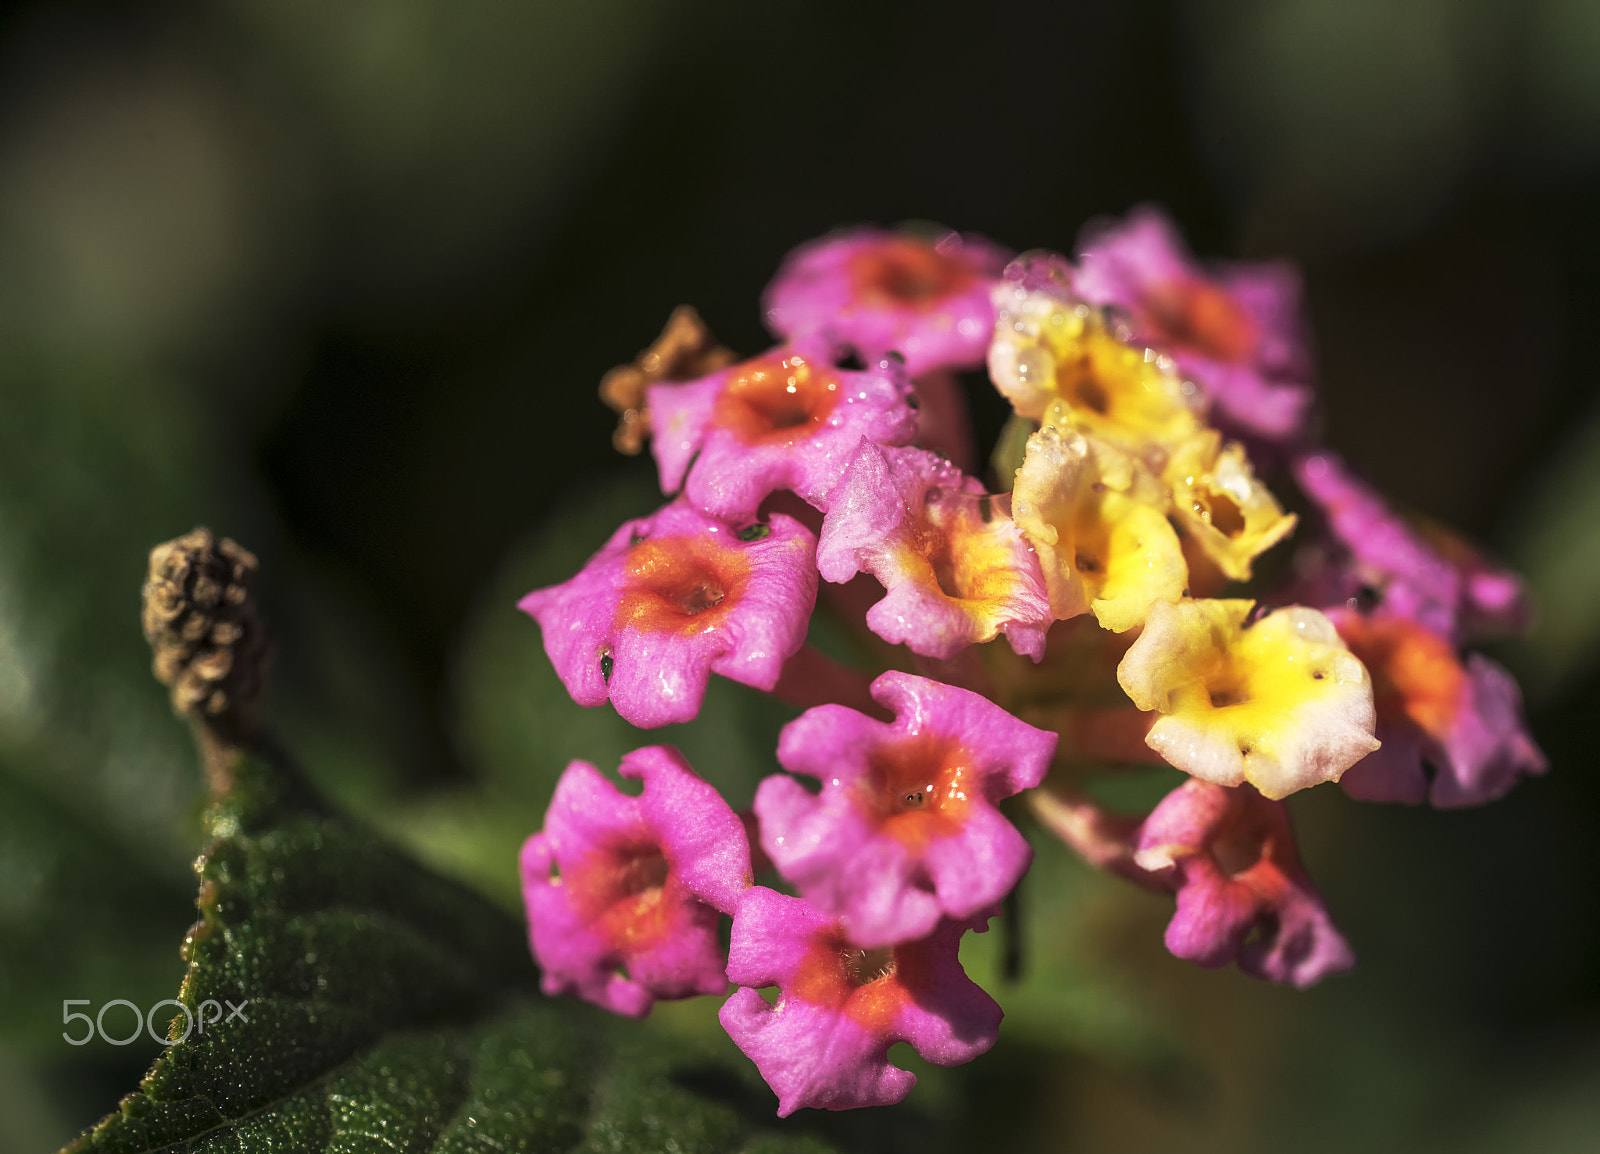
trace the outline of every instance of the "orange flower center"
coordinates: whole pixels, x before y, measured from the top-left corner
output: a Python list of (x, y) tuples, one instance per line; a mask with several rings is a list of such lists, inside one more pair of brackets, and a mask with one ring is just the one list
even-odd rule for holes
[(609, 946), (623, 953), (647, 949), (668, 934), (671, 910), (663, 895), (669, 874), (669, 866), (659, 847), (650, 843), (627, 843), (595, 850), (562, 874), (562, 884), (568, 887), (574, 906)]
[(850, 258), (848, 265), (856, 301), (871, 307), (908, 308), (918, 311), (928, 311), (950, 297), (965, 291), (975, 283), (977, 275), (965, 262), (942, 254), (930, 243), (910, 237), (892, 237), (859, 251)]
[(1367, 619), (1351, 614), (1341, 614), (1336, 622), (1339, 633), (1353, 653), (1366, 665), (1372, 676), (1376, 711), (1380, 722), (1392, 724), (1405, 717), (1429, 735), (1440, 737), (1455, 722), (1467, 690), (1466, 675), (1451, 645), (1419, 624), (1401, 619)]
[(909, 995), (897, 973), (904, 948), (894, 947), (865, 950), (855, 946), (836, 929), (817, 936), (800, 965), (787, 992), (806, 1002), (839, 1010), (870, 1030), (881, 1030), (888, 1026)]
[(868, 771), (855, 787), (858, 804), (878, 822), (881, 831), (915, 851), (932, 841), (957, 832), (967, 815), (976, 785), (967, 751), (953, 739), (929, 734), (918, 734), (889, 740), (874, 747), (868, 754)]
[(667, 632), (687, 636), (710, 631), (721, 625), (743, 596), (750, 577), (750, 560), (742, 550), (720, 544), (704, 536), (646, 539), (631, 546), (626, 560), (624, 589), (614, 621), (614, 628), (632, 628), (644, 632)]
[(1213, 360), (1226, 363), (1241, 363), (1254, 352), (1257, 342), (1256, 328), (1246, 313), (1227, 291), (1209, 280), (1198, 278), (1165, 283), (1148, 291), (1141, 300), (1143, 318), (1161, 341), (1176, 347), (1194, 350)]
[(840, 383), (832, 373), (815, 368), (799, 355), (791, 354), (785, 357), (773, 356), (752, 360), (731, 372), (714, 405), (713, 423), (748, 444), (792, 443), (810, 437), (825, 424), (840, 398)]

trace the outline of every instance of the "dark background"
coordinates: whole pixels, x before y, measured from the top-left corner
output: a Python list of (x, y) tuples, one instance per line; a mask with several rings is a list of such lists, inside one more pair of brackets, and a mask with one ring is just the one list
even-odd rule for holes
[[(936, 220), (1022, 248), (1070, 249), (1083, 221), (1149, 200), (1167, 206), (1202, 254), (1299, 260), (1318, 343), (1325, 437), (1397, 499), (1474, 534), (1528, 572), (1543, 607), (1534, 635), (1496, 654), (1521, 676), (1553, 772), (1486, 810), (1452, 814), (1354, 805), (1330, 788), (1295, 800), (1309, 863), (1363, 962), (1357, 973), (1301, 995), (1183, 966), (1160, 951), (1165, 905), (1091, 876), (1045, 846), (1030, 889), (1032, 965), (995, 1052), (962, 1072), (926, 1077), (904, 1117), (941, 1119), (974, 1142), (1087, 1151), (1579, 1151), (1600, 1145), (1600, 974), (1594, 709), (1600, 663), (1600, 443), (1595, 320), (1600, 290), (1600, 9), (1582, 0), (1319, 0), (1035, 5), (446, 0), (231, 0), (210, 5), (19, 3), (0, 23), (0, 1152), (48, 1149), (109, 1109), (149, 1062), (154, 1045), (68, 1047), (56, 1017), (63, 998), (153, 1002), (175, 991), (198, 838), (195, 771), (137, 637), (137, 593), (149, 545), (205, 522), (262, 555), (266, 605), (284, 642), (275, 699), (282, 726), (330, 791), (432, 860), (514, 903), (513, 859), (566, 757), (611, 758), (637, 740), (562, 699), (514, 597), (571, 572), (623, 515), (652, 507), (649, 467), (614, 456), (597, 378), (649, 342), (674, 304), (693, 302), (725, 344), (761, 349), (758, 294), (788, 248), (841, 223)], [(733, 793), (766, 773), (778, 710), (718, 687), (700, 733), (672, 736)], [(704, 1011), (672, 1010), (650, 1029), (707, 1030)]]

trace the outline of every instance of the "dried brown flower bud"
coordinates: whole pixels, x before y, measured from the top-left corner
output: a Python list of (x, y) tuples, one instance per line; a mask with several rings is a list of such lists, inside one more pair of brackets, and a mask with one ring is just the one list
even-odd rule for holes
[(250, 599), (249, 586), (259, 566), (256, 557), (228, 538), (216, 539), (209, 529), (201, 528), (153, 548), (143, 595), (142, 629), (153, 650), (153, 672), (170, 690), (175, 712), (208, 720), (230, 719), (247, 724), (264, 690), (272, 642)]
[(645, 402), (645, 387), (660, 381), (682, 381), (704, 376), (739, 359), (734, 352), (718, 344), (695, 310), (683, 304), (674, 310), (656, 341), (631, 363), (613, 368), (602, 378), (599, 389), (601, 400), (621, 417), (613, 438), (614, 447), (627, 455), (638, 455), (650, 430), (650, 417)]

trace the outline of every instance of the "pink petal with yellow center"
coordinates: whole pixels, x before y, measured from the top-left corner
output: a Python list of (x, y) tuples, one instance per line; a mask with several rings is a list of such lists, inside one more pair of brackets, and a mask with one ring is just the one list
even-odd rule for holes
[(1285, 263), (1227, 265), (1212, 273), (1200, 266), (1170, 222), (1159, 210), (1143, 206), (1132, 211), (1126, 220), (1086, 231), (1072, 283), (1077, 294), (1094, 304), (1115, 306), (1131, 317), (1137, 338), (1172, 354), (1182, 374), (1196, 381), (1213, 401), (1221, 418), (1234, 429), (1273, 441), (1291, 441), (1305, 434), (1314, 398), (1308, 345), (1301, 315), (1299, 272)]
[(950, 658), (970, 644), (990, 641), (1003, 632), (1015, 651), (1038, 660), (1053, 616), (1037, 556), (1025, 537), (981, 484), (934, 454), (914, 449), (884, 449), (863, 441), (839, 484), (819, 539), (818, 566), (824, 579), (842, 584), (859, 572), (870, 572), (886, 588), (886, 596), (867, 612), (866, 623), (878, 636), (929, 657)]

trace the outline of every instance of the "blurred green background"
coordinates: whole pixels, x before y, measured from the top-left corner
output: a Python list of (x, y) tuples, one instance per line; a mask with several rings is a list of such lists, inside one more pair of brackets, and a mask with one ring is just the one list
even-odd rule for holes
[[(1014, 5), (697, 0), (223, 0), (208, 4), (11, 4), (0, 28), (0, 1152), (49, 1150), (111, 1107), (153, 1058), (154, 1043), (74, 1048), (60, 1038), (63, 999), (152, 1004), (176, 991), (198, 839), (198, 775), (137, 634), (138, 590), (149, 545), (205, 522), (262, 555), (264, 606), (282, 641), (274, 714), (325, 788), (440, 866), (515, 904), (514, 848), (537, 825), (554, 776), (572, 755), (609, 765), (638, 739), (611, 715), (567, 702), (514, 598), (573, 571), (621, 518), (655, 505), (648, 465), (613, 456), (595, 382), (650, 341), (674, 304), (693, 302), (726, 344), (761, 349), (758, 294), (789, 247), (840, 223), (934, 219), (1020, 247), (1069, 248), (1085, 219), (1153, 200), (1169, 207), (1201, 253), (1300, 260), (1318, 341), (1327, 438), (1398, 499), (1473, 533), (1529, 572), (1543, 607), (1535, 635), (1497, 654), (1518, 672), (1554, 772), (1484, 811), (1440, 813), (1354, 805), (1331, 787), (1295, 798), (1308, 863), (1362, 961), (1356, 973), (1300, 995), (1170, 960), (1159, 943), (1169, 904), (1093, 875), (1045, 843), (1026, 886), (1028, 971), (996, 994), (1011, 1012), (996, 1051), (961, 1071), (931, 1071), (885, 1134), (946, 1134), (967, 1147), (1100, 1152), (1587, 1151), (1600, 1147), (1600, 805), (1592, 746), (1600, 674), (1600, 7), (1587, 0), (1235, 0)], [(720, 682), (700, 724), (666, 735), (739, 804), (772, 766), (771, 736), (786, 711)], [(708, 1033), (712, 1004), (670, 1008), (647, 1028)], [(969, 961), (988, 974), (997, 944), (978, 938)]]

